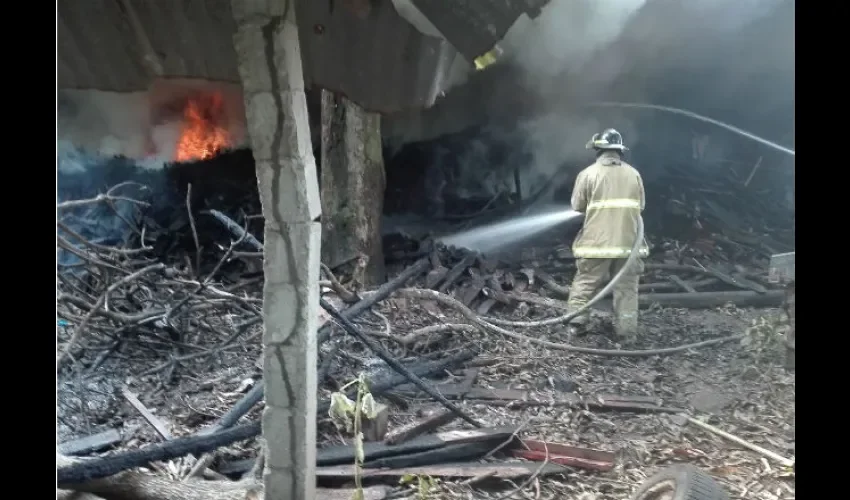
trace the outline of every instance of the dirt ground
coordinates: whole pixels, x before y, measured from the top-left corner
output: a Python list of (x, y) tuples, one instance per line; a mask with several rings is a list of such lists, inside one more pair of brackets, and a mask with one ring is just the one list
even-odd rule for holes
[[(536, 400), (552, 399), (556, 391), (570, 390), (583, 395), (606, 394), (662, 397), (664, 406), (684, 408), (722, 429), (787, 457), (794, 457), (795, 430), (795, 377), (782, 368), (782, 352), (777, 344), (763, 344), (761, 349), (735, 341), (671, 355), (642, 358), (597, 357), (550, 350), (531, 343), (478, 333), (458, 335), (422, 350), (400, 348), (394, 341), (379, 339), (398, 358), (411, 359), (439, 351), (447, 355), (469, 344), (480, 348), (478, 386), (532, 390)], [(626, 499), (642, 480), (670, 463), (688, 462), (707, 470), (725, 486), (733, 498), (794, 499), (795, 487), (792, 471), (696, 427), (677, 414), (591, 411), (560, 407), (508, 408), (463, 402), (459, 405), (487, 426), (522, 426), (519, 436), (612, 451), (618, 456), (616, 469), (607, 473), (592, 473), (566, 468), (563, 475), (539, 477), (514, 498)], [(227, 411), (262, 375), (257, 362), (261, 349), (258, 325), (228, 348), (182, 363), (172, 371), (162, 350), (143, 343), (116, 351), (94, 370), (59, 379), (59, 442), (118, 426), (131, 436), (121, 447), (133, 448), (160, 440), (119, 393), (124, 383), (178, 436), (195, 433)], [(762, 318), (779, 318), (779, 310), (743, 310), (730, 307), (704, 311), (661, 309), (642, 311), (640, 338), (629, 349), (667, 347), (741, 333)], [(400, 335), (437, 322), (464, 322), (454, 310), (392, 297), (376, 309), (391, 326), (390, 335)], [(326, 353), (334, 342), (344, 343), (330, 373), (338, 384), (351, 380), (361, 371), (373, 371), (380, 363), (365, 347), (337, 331), (321, 352)], [(592, 333), (573, 342), (590, 347), (619, 348), (610, 334), (610, 312), (595, 311)], [(437, 407), (433, 401), (409, 401), (404, 409), (391, 401), (390, 429), (416, 419), (423, 409)], [(432, 498), (473, 498), (470, 487), (449, 480), (441, 481)], [(257, 446), (255, 440), (221, 449), (218, 460), (252, 457)], [(319, 441), (326, 444), (347, 441), (324, 416), (320, 416)], [(557, 325), (546, 329), (514, 330), (526, 335), (563, 342), (563, 327)], [(221, 315), (220, 338), (199, 338), (192, 341), (199, 347), (218, 345), (227, 335), (234, 319)], [(497, 498), (516, 486), (504, 483), (475, 491), (474, 498)], [(357, 321), (365, 330), (382, 330), (386, 321), (370, 312)], [(176, 476), (192, 464), (185, 459), (166, 468)], [(242, 419), (258, 419), (259, 407)], [(445, 428), (464, 427), (456, 422)]]

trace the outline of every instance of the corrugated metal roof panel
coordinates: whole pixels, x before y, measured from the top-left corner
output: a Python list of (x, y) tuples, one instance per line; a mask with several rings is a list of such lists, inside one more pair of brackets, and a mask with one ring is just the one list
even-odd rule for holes
[(457, 55), (456, 50), (447, 42), (441, 39), (424, 35), (397, 14), (391, 2), (376, 3), (367, 16), (360, 17), (340, 4), (329, 10), (327, 2), (304, 0), (299, 2), (298, 15), (305, 77), (309, 83), (344, 94), (367, 109), (386, 112), (409, 108), (430, 106), (442, 90), (451, 65)]
[[(201, 79), (224, 82), (240, 82), (232, 39), (235, 29), (229, 0), (67, 0), (58, 3), (57, 19), (58, 47), (57, 75), (59, 87), (67, 89), (92, 89), (125, 92), (147, 90), (160, 71), (163, 78)], [(360, 3), (358, 12), (346, 2), (311, 0), (297, 0), (305, 79), (307, 83), (342, 93), (371, 111), (390, 112), (432, 105), (446, 85), (449, 71), (458, 54), (451, 44), (442, 39), (424, 35), (398, 15), (391, 1)], [(466, 8), (442, 14), (444, 20), (454, 16), (453, 33), (462, 33), (464, 24), (482, 15), (487, 27), (495, 21), (497, 27), (482, 42), (479, 28), (470, 28), (463, 43), (488, 43), (492, 36), (500, 36), (530, 4), (543, 3), (547, 0), (482, 0), (481, 8)], [(151, 53), (158, 62), (159, 68), (151, 68)]]
[(551, 0), (412, 0), (412, 2), (442, 34), (455, 47), (470, 61), (488, 52), (497, 42), (501, 40), (520, 15), (527, 13), (532, 17), (536, 17), (542, 7)]
[[(94, 89), (124, 92), (146, 90), (156, 76), (147, 65), (145, 52), (121, 0), (60, 1), (57, 6), (57, 59), (58, 83), (61, 88), (80, 89)], [(231, 16), (229, 0), (138, 1), (129, 0), (130, 5), (162, 69), (162, 78), (192, 78), (229, 82), (239, 82), (232, 37), (235, 27)]]
[(143, 89), (146, 77), (141, 54), (138, 50), (130, 27), (123, 17), (115, 0), (90, 0), (83, 6), (74, 2), (58, 2), (57, 7), (57, 56), (59, 61), (58, 74), (60, 86), (67, 88), (97, 88), (106, 90), (129, 91)]
[(162, 63), (164, 72), (167, 77), (181, 77), (198, 78), (235, 83), (240, 81), (236, 61), (236, 55), (232, 43), (235, 26), (231, 13), (230, 0), (182, 0), (178, 1), (131, 1), (133, 7), (156, 54)]

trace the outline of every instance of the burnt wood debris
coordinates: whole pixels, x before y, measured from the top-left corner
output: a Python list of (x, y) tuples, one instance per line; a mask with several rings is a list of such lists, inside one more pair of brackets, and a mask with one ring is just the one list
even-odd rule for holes
[[(700, 405), (683, 393), (651, 389), (664, 381), (651, 374), (668, 368), (667, 358), (680, 354), (686, 367), (700, 351), (735, 352), (746, 331), (724, 326), (690, 334), (678, 309), (706, 311), (788, 307), (788, 290), (768, 280), (767, 261), (772, 254), (793, 250), (793, 227), (770, 199), (739, 178), (708, 181), (691, 172), (674, 172), (648, 186), (647, 236), (654, 247), (639, 288), (641, 309), (679, 327), (673, 338), (655, 335), (636, 347), (618, 346), (606, 336), (572, 340), (560, 336), (558, 325), (541, 330), (506, 325), (562, 316), (574, 267), (569, 245), (574, 229), (554, 229), (521, 245), (490, 254), (442, 245), (430, 234), (391, 233), (383, 239), (389, 279), (377, 287), (362, 287), (339, 269), (323, 266), (318, 367), (320, 428), (329, 435), (330, 394), (364, 371), (370, 393), (389, 407), (389, 433), (365, 444), (362, 478), (397, 485), (399, 476), (416, 475), (462, 479), (465, 489), (509, 478), (519, 482), (544, 475), (561, 477), (575, 467), (599, 474), (613, 469), (618, 457), (591, 444), (586, 448), (567, 438), (549, 439), (537, 420), (518, 417), (523, 412), (554, 411), (566, 415), (558, 425), (575, 429), (613, 419), (605, 432), (614, 433), (632, 419), (653, 419), (681, 430)], [(170, 166), (161, 178), (125, 163), (104, 171), (125, 173), (106, 185), (91, 186), (70, 174), (60, 174), (57, 371), (59, 454), (73, 458), (57, 469), (58, 488), (72, 488), (147, 467), (162, 471), (161, 463), (177, 464), (178, 475), (239, 479), (254, 470), (264, 385), (254, 361), (261, 355), (262, 220), (250, 152), (235, 150), (196, 165)], [(323, 485), (347, 484), (357, 473), (353, 467), (356, 448), (336, 441), (336, 445), (319, 444), (316, 479)], [(532, 381), (497, 350), (510, 343), (565, 359), (541, 381)], [(580, 373), (631, 356), (635, 379), (622, 379), (623, 394), (599, 389)], [(506, 197), (454, 205), (485, 220), (519, 213), (515, 200)], [(736, 429), (722, 434), (785, 464), (794, 449), (777, 449), (776, 440), (752, 444), (753, 433)], [(493, 365), (515, 375), (509, 383), (488, 382)], [(604, 300), (595, 320), (601, 332), (609, 328)], [(479, 410), (501, 411), (510, 421), (494, 421)], [(686, 457), (698, 451), (666, 449), (657, 453)], [(187, 402), (198, 394), (210, 394), (203, 408)], [(534, 204), (534, 194), (523, 199), (522, 210)], [(410, 486), (393, 486), (396, 495), (410, 490)], [(356, 399), (356, 389), (348, 388), (347, 397)], [(218, 178), (201, 171), (216, 168)], [(694, 424), (688, 432), (706, 432)]]

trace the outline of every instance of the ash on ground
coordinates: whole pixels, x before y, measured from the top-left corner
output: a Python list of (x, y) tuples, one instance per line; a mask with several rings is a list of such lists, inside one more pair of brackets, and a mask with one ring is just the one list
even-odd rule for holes
[[(261, 378), (262, 256), (205, 211), (215, 208), (260, 239), (259, 203), (254, 190), (248, 199), (207, 197), (194, 188), (191, 218), (181, 196), (174, 196), (152, 216), (137, 206), (117, 250), (78, 241), (63, 231), (64, 248), (79, 257), (58, 274), (58, 435), (60, 443), (117, 427), (122, 433), (120, 448), (132, 449), (163, 440), (128, 402), (125, 392), (132, 393), (177, 437), (196, 433), (218, 420)], [(660, 398), (665, 406), (685, 409), (727, 432), (787, 456), (794, 456), (795, 376), (783, 369), (784, 312), (776, 308), (712, 307), (700, 310), (651, 307), (642, 311), (640, 336), (628, 349), (664, 348), (735, 335), (740, 339), (672, 354), (638, 357), (590, 356), (543, 348), (537, 344), (473, 330), (458, 331), (411, 338), (411, 332), (436, 324), (471, 324), (457, 309), (429, 301), (393, 296), (354, 321), (398, 359), (445, 358), (469, 346), (479, 347), (477, 386), (514, 389), (539, 402), (551, 401), (566, 390), (587, 397), (606, 394)], [(554, 405), (498, 406), (484, 402), (461, 401), (460, 406), (487, 426), (522, 425), (521, 436), (617, 452), (619, 465), (609, 473), (590, 473), (569, 469), (565, 475), (544, 477), (527, 488), (540, 498), (622, 499), (658, 469), (675, 462), (693, 462), (721, 481), (734, 496), (759, 499), (794, 498), (793, 475), (749, 451), (688, 424), (679, 414), (595, 411)], [(793, 222), (787, 222), (770, 206), (747, 204), (733, 197), (698, 201), (693, 181), (687, 203), (675, 203), (676, 195), (667, 193), (647, 205), (676, 212), (669, 217), (648, 215), (647, 233), (654, 250), (641, 283), (641, 294), (682, 291), (682, 281), (700, 292), (751, 291), (754, 297), (777, 290), (767, 280), (767, 257), (793, 248)], [(554, 229), (531, 241), (493, 256), (476, 256), (445, 292), (481, 316), (527, 322), (559, 315), (575, 268), (564, 229)], [(322, 400), (363, 371), (377, 377), (387, 370), (366, 347), (334, 326), (331, 338), (320, 347), (320, 364), (332, 356), (318, 395)], [(445, 270), (456, 266), (469, 255), (462, 249), (436, 249), (420, 242), (429, 230), (402, 221), (384, 245), (392, 276), (430, 252)], [(620, 349), (612, 333), (610, 307), (595, 310), (591, 335), (569, 341), (580, 346)], [(406, 397), (380, 400), (390, 405), (390, 428), (413, 421), (437, 403)], [(257, 454), (256, 439), (219, 449), (215, 465)], [(565, 343), (564, 324), (543, 327), (517, 327), (514, 331), (530, 337)], [(351, 440), (334, 429), (327, 415), (319, 415), (320, 446)], [(471, 495), (460, 481), (443, 481), (437, 499)], [(422, 276), (405, 285), (410, 288), (428, 288), (428, 277)], [(262, 407), (258, 405), (240, 421), (257, 421)], [(475, 225), (462, 220), (440, 230), (451, 231)], [(434, 383), (456, 380), (462, 375), (455, 371)], [(256, 188), (256, 179), (238, 180)], [(98, 302), (112, 285), (108, 300)]]
[[(480, 367), (476, 386), (523, 390), (537, 401), (549, 401), (565, 390), (587, 396), (606, 394), (662, 398), (664, 406), (679, 407), (710, 417), (712, 425), (785, 455), (794, 455), (795, 378), (782, 368), (781, 342), (767, 343), (758, 348), (736, 341), (669, 355), (635, 358), (594, 357), (557, 351), (491, 334), (459, 333), (401, 343), (397, 340), (422, 327), (440, 323), (468, 323), (457, 311), (433, 303), (392, 297), (356, 321), (398, 359), (446, 357), (463, 348), (476, 345), (483, 352), (473, 363)], [(126, 433), (122, 447), (132, 448), (161, 440), (120, 394), (126, 386), (177, 436), (196, 433), (225, 413), (260, 377), (261, 325), (242, 326), (255, 319), (262, 288), (258, 277), (241, 278), (219, 278), (187, 306), (192, 312), (181, 319), (182, 341), (174, 341), (165, 328), (142, 324), (125, 334), (105, 360), (101, 360), (113, 344), (111, 333), (127, 325), (101, 317), (83, 337), (84, 349), (74, 351), (74, 363), (66, 365), (59, 382), (59, 432), (61, 441), (117, 427)], [(689, 425), (677, 414), (592, 411), (546, 405), (518, 409), (461, 401), (461, 407), (488, 426), (523, 425), (521, 436), (617, 452), (619, 464), (613, 472), (599, 474), (571, 470), (568, 475), (540, 478), (540, 490), (559, 497), (589, 493), (600, 499), (622, 499), (643, 480), (665, 465), (691, 461), (715, 475), (732, 492), (752, 498), (773, 498), (776, 491), (793, 496), (794, 486), (781, 468), (771, 468), (757, 455)], [(779, 309), (741, 309), (729, 306), (707, 310), (652, 309), (641, 312), (642, 330), (635, 349), (666, 347), (742, 333), (761, 320), (780, 321)], [(362, 372), (379, 374), (387, 369), (361, 344), (337, 330), (321, 349), (320, 357), (335, 356), (319, 394), (321, 399)], [(146, 307), (118, 297), (110, 306), (128, 316), (191, 293), (191, 270), (171, 264), (177, 275), (152, 278), (139, 284), (148, 298)], [(433, 401), (395, 398), (386, 401), (391, 407), (390, 428), (409, 423), (437, 405)], [(619, 347), (611, 332), (611, 314), (603, 308), (593, 314), (594, 333), (573, 341), (578, 345), (611, 349)], [(486, 315), (513, 320), (537, 319), (557, 315), (558, 311), (538, 304), (519, 302), (512, 308), (497, 303)], [(221, 449), (216, 463), (254, 456), (258, 444), (253, 440)], [(523, 335), (563, 342), (563, 324), (548, 327), (518, 329)], [(326, 415), (320, 415), (320, 445), (350, 441), (335, 429)], [(556, 282), (568, 285), (572, 271), (568, 260), (558, 260), (556, 254), (543, 268), (563, 267), (549, 273)], [(444, 481), (439, 498), (455, 498), (469, 488), (457, 482)], [(524, 292), (544, 298), (552, 293), (538, 281)], [(60, 312), (72, 323), (81, 313), (66, 302)], [(260, 418), (257, 406), (242, 421)], [(650, 272), (645, 278), (655, 283), (663, 279)], [(457, 296), (466, 282), (448, 290)], [(68, 334), (60, 334), (60, 350), (68, 340)], [(222, 300), (219, 290), (234, 295)], [(410, 287), (425, 287), (423, 279)]]

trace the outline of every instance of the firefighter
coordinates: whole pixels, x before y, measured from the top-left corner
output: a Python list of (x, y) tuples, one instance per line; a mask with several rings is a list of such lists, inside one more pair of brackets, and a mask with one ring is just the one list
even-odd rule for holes
[[(619, 271), (626, 262), (636, 237), (638, 218), (645, 206), (645, 194), (642, 179), (638, 171), (623, 160), (623, 153), (629, 149), (624, 146), (621, 134), (612, 128), (594, 135), (586, 145), (587, 149), (594, 149), (597, 157), (594, 163), (579, 173), (576, 179), (571, 201), (573, 209), (585, 214), (583, 226), (573, 243), (573, 253), (576, 259), (577, 271), (570, 290), (568, 309), (573, 312), (585, 305), (605, 283)], [(633, 338), (637, 333), (638, 319), (638, 283), (644, 268), (642, 257), (648, 256), (648, 248), (644, 239), (639, 250), (639, 255), (614, 287), (615, 332), (625, 340)], [(583, 334), (589, 317), (586, 312), (573, 320), (569, 328), (569, 334)]]

